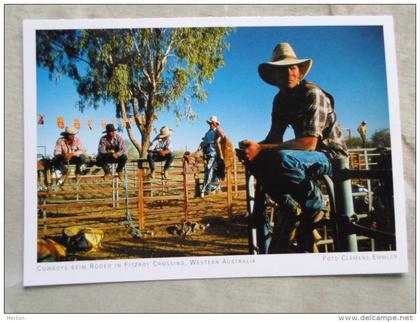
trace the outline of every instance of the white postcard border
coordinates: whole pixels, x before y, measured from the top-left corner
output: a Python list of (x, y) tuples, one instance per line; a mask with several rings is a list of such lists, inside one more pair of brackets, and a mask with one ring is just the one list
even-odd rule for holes
[[(393, 20), (388, 16), (349, 16), (321, 17), (247, 17), (132, 19), (28, 20), (23, 22), (24, 86), (24, 135), (25, 171), (24, 240), (24, 286), (157, 280), (208, 278), (282, 276), (375, 274), (402, 273), (408, 272), (404, 186), (401, 136), (396, 57)], [(395, 209), (397, 250), (386, 252), (264, 255), (257, 256), (249, 255), (167, 258), (85, 261), (73, 262), (37, 263), (36, 253), (37, 229), (37, 215), (36, 142), (36, 64), (35, 32), (40, 29), (125, 28), (155, 27), (242, 26), (328, 26), (332, 25), (382, 25), (384, 29), (385, 52), (392, 150)]]

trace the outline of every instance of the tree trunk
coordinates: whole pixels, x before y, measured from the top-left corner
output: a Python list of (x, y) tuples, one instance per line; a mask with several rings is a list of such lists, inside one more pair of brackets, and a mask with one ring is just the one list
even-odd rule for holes
[(150, 135), (152, 131), (154, 119), (153, 117), (154, 115), (154, 108), (153, 104), (154, 96), (154, 92), (152, 89), (149, 93), (148, 101), (146, 102), (145, 113), (145, 121), (144, 128), (142, 132), (142, 152), (141, 157), (146, 159), (147, 155), (147, 150), (149, 146), (150, 140)]
[(123, 124), (125, 119), (126, 120), (126, 124), (124, 124), (125, 127), (129, 138), (133, 145), (137, 150), (140, 157), (142, 154), (142, 146), (138, 140), (137, 140), (133, 131), (129, 123), (127, 116), (125, 103), (123, 102), (120, 103), (121, 107), (121, 112), (123, 120)]
[(147, 156), (147, 149), (148, 151), (150, 141), (151, 125), (149, 126), (146, 124), (144, 133), (142, 133), (142, 138), (143, 138), (141, 147), (142, 149), (141, 158), (146, 158)]

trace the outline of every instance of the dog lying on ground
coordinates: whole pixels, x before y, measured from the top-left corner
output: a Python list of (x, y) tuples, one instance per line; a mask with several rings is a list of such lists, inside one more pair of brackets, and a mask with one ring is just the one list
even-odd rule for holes
[(180, 223), (182, 224), (167, 227), (167, 232), (172, 235), (178, 235), (185, 238), (186, 236), (194, 234), (198, 232), (203, 232), (211, 225), (207, 224), (195, 223), (188, 221), (184, 222)]

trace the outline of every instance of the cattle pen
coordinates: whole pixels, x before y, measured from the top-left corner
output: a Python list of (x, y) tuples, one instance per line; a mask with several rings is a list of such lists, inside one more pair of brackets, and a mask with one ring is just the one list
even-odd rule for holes
[[(247, 224), (246, 179), (245, 168), (236, 158), (231, 167), (227, 168), (225, 178), (220, 182), (222, 190), (201, 198), (200, 191), (204, 174), (204, 168), (201, 162), (198, 167), (191, 166), (184, 157), (177, 157), (169, 170), (169, 180), (162, 177), (163, 163), (157, 163), (157, 178), (149, 178), (147, 161), (143, 159), (129, 161), (126, 165), (124, 172), (125, 177), (121, 180), (114, 171), (112, 178), (104, 180), (102, 169), (94, 164), (90, 165), (88, 173), (76, 180), (73, 166), (69, 166), (69, 176), (67, 182), (61, 186), (51, 170), (38, 167), (38, 238), (58, 238), (66, 227), (79, 226), (101, 229), (105, 232), (105, 243), (109, 249), (118, 249), (103, 254), (78, 257), (84, 259), (133, 257), (247, 254)], [(194, 240), (180, 240), (178, 236), (169, 235), (166, 229), (186, 222), (202, 223), (211, 227), (201, 236), (194, 236)], [(378, 154), (374, 149), (351, 150), (350, 162), (353, 169), (366, 169), (375, 165)], [(353, 200), (362, 202), (365, 208), (361, 211), (367, 215), (372, 209), (372, 187), (371, 180), (357, 179), (353, 183), (367, 187), (362, 191), (353, 191)], [(330, 252), (332, 241), (327, 231), (323, 230), (321, 234), (320, 251)], [(374, 241), (366, 237), (360, 237), (358, 242), (365, 243), (367, 249), (374, 250)], [(140, 235), (135, 236), (134, 231), (138, 231)]]
[[(220, 181), (221, 191), (201, 198), (199, 192), (204, 170), (200, 167), (195, 169), (187, 163), (185, 159), (177, 157), (170, 169), (170, 179), (165, 179), (161, 176), (155, 179), (149, 179), (147, 161), (143, 159), (128, 162), (125, 168), (125, 177), (122, 181), (114, 174), (110, 180), (103, 180), (103, 171), (95, 165), (89, 168), (89, 173), (76, 180), (74, 173), (74, 166), (69, 166), (70, 174), (65, 184), (61, 186), (57, 184), (57, 180), (53, 175), (43, 174), (40, 178), (38, 189), (39, 232), (41, 236), (56, 233), (66, 227), (66, 223), (73, 223), (76, 216), (81, 223), (92, 225), (94, 221), (98, 220), (97, 226), (107, 229), (115, 229), (115, 225), (102, 226), (101, 222), (107, 221), (114, 222), (120, 219), (125, 219), (128, 214), (136, 227), (141, 230), (156, 226), (176, 224), (185, 221), (191, 220), (198, 221), (209, 215), (231, 217), (236, 214), (244, 214), (245, 208), (245, 171), (243, 166), (236, 160), (231, 168), (227, 169), (225, 179)], [(158, 163), (158, 174), (163, 167), (163, 163)], [(44, 178), (48, 177), (50, 182), (46, 185)]]

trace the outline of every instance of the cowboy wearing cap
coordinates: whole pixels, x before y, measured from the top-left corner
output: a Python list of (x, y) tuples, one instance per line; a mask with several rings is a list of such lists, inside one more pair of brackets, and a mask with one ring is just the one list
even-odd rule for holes
[(366, 121), (362, 121), (357, 130), (360, 135), (362, 142), (363, 148), (367, 147), (366, 146), (367, 128), (367, 123)]
[(102, 136), (99, 142), (98, 151), (97, 161), (98, 165), (102, 167), (104, 171), (104, 179), (111, 177), (110, 163), (117, 163), (117, 169), (116, 169), (118, 176), (122, 181), (123, 177), (123, 170), (128, 158), (126, 154), (126, 148), (123, 137), (116, 133), (116, 130), (113, 124), (106, 124), (106, 130), (102, 133), (106, 133), (106, 135)]
[(147, 157), (150, 169), (149, 177), (154, 179), (155, 168), (154, 161), (165, 161), (163, 177), (168, 180), (168, 170), (172, 163), (174, 159), (175, 155), (172, 151), (172, 145), (171, 138), (172, 130), (165, 126), (160, 129), (160, 133), (154, 138), (148, 149), (148, 153)]
[(84, 174), (85, 166), (85, 160), (84, 149), (81, 140), (75, 135), (79, 132), (71, 126), (66, 126), (65, 131), (60, 134), (61, 136), (57, 141), (55, 146), (53, 164), (56, 170), (58, 170), (61, 172), (62, 176), (58, 182), (63, 185), (67, 177), (68, 171), (66, 164), (76, 164), (76, 176), (77, 178), (80, 174)]
[(220, 165), (220, 156), (217, 147), (217, 142), (219, 138), (223, 138), (226, 136), (224, 132), (221, 128), (217, 117), (213, 115), (206, 121), (209, 126), (209, 130), (205, 134), (199, 147), (197, 150), (198, 151), (202, 150), (203, 152), (206, 163), (203, 186), (201, 194), (203, 196), (210, 193), (214, 191), (220, 190), (220, 185), (217, 183), (221, 180), (216, 175), (216, 171)]
[[(261, 183), (267, 193), (280, 204), (285, 195), (289, 195), (299, 202), (303, 210), (298, 235), (300, 239), (301, 251), (312, 251), (314, 245), (312, 236), (313, 224), (322, 219), (324, 206), (320, 189), (314, 183), (311, 178), (324, 174), (331, 174), (331, 159), (348, 157), (347, 148), (334, 109), (334, 101), (332, 96), (314, 84), (305, 80), (305, 76), (309, 73), (312, 65), (312, 59), (298, 59), (291, 45), (287, 43), (280, 43), (275, 47), (272, 57), (272, 61), (259, 65), (258, 71), (261, 78), (269, 84), (279, 88), (279, 92), (275, 97), (273, 103), (271, 128), (267, 136), (262, 142), (258, 143), (248, 140), (240, 141), (240, 147), (244, 149), (249, 161), (249, 169)], [(295, 139), (283, 142), (283, 136), (288, 125), (294, 130)]]

